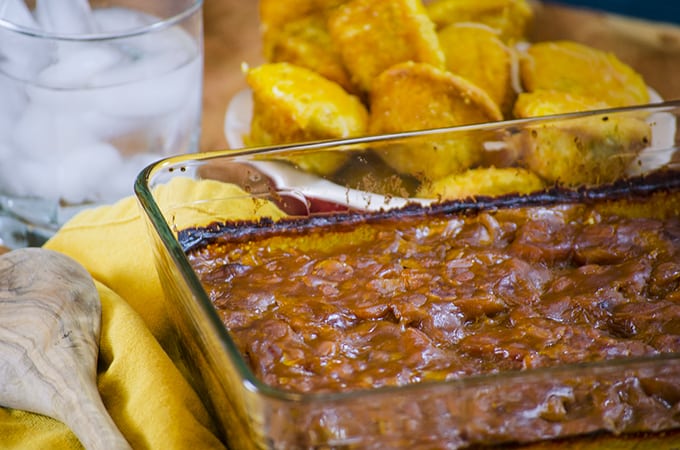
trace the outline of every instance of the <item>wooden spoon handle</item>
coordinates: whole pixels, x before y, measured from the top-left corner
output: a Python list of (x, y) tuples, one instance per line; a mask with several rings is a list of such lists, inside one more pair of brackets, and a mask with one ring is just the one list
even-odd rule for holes
[(131, 448), (127, 441), (120, 432), (108, 413), (97, 390), (91, 386), (78, 393), (70, 402), (67, 413), (61, 414), (58, 418), (68, 426), (79, 439), (86, 450), (127, 450)]
[(35, 412), (56, 418), (68, 425), (88, 450), (126, 450), (131, 448), (106, 411), (97, 389), (96, 372), (99, 343), (101, 308), (99, 294), (89, 273), (73, 260), (59, 253), (43, 249), (27, 248), (0, 255), (0, 405)]

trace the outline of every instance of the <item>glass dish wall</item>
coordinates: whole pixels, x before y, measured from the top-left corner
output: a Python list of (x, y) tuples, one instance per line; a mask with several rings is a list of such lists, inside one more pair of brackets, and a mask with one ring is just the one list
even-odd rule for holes
[[(595, 188), (600, 199), (628, 197), (640, 201), (653, 190), (665, 194), (665, 214), (680, 218), (680, 160), (678, 127), (680, 101), (656, 105), (365, 138), (183, 156), (162, 160), (141, 172), (135, 187), (149, 230), (160, 278), (166, 290), (168, 311), (177, 332), (177, 347), (167, 349), (211, 408), (232, 448), (461, 448), (471, 444), (561, 438), (577, 433), (659, 431), (680, 427), (676, 403), (663, 410), (663, 420), (621, 422), (605, 416), (585, 423), (593, 384), (608, 387), (651, 380), (658, 386), (677, 386), (680, 375), (680, 356), (675, 354), (495, 374), (346, 393), (300, 394), (273, 388), (256, 379), (220, 320), (184, 252), (206, 233), (191, 234), (185, 230), (221, 222), (270, 215), (264, 204), (274, 204), (289, 216), (305, 217), (408, 208), (408, 204), (431, 205), (446, 201), (458, 202), (461, 208), (481, 203), (498, 208), (517, 200), (518, 192), (542, 201), (577, 200)], [(392, 159), (429, 158), (429, 165), (443, 164), (458, 151), (473, 151), (478, 156), (467, 178), (454, 178), (443, 183), (421, 171), (399, 171), (389, 164)], [(566, 394), (583, 405), (558, 421), (546, 413), (555, 399)], [(493, 182), (496, 168), (536, 175), (541, 184), (526, 184), (524, 175)], [(309, 162), (315, 158), (343, 160), (338, 168), (320, 175)]]

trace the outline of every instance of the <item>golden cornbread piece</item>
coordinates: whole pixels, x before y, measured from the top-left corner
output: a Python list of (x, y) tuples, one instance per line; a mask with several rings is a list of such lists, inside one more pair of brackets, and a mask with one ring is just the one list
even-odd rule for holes
[(279, 34), (284, 26), (289, 23), (294, 22), (316, 12), (316, 0), (289, 0), (285, 1), (277, 0), (259, 0), (259, 13), (260, 31), (262, 36), (264, 57), (266, 61), (271, 61), (271, 57), (274, 46), (279, 39)]
[(513, 115), (518, 118), (525, 118), (568, 113), (605, 109), (609, 107), (606, 102), (594, 97), (586, 96), (563, 91), (541, 89), (533, 92), (526, 92), (519, 94), (513, 108)]
[(455, 174), (421, 185), (417, 193), (417, 197), (428, 198), (438, 198), (443, 200), (454, 199), (459, 199), (476, 196), (496, 196), (513, 193), (524, 194), (539, 191), (545, 187), (541, 178), (527, 169), (511, 167), (504, 168), (487, 167), (471, 169), (459, 174)]
[(446, 69), (471, 81), (486, 91), (499, 107), (504, 114), (509, 113), (516, 94), (512, 80), (513, 56), (512, 51), (499, 37), (496, 31), (482, 24), (470, 23), (455, 23), (447, 26), (438, 32), (440, 43), (446, 59)]
[[(247, 145), (260, 146), (358, 136), (366, 133), (368, 112), (359, 99), (343, 90), (339, 85), (310, 70), (287, 63), (270, 63), (248, 70), (246, 80), (253, 93), (253, 114), (250, 133), (245, 139)], [(346, 161), (347, 155), (336, 152), (332, 154), (316, 154), (303, 157), (295, 157), (293, 161), (304, 169), (323, 175), (334, 173)]]
[[(370, 98), (369, 132), (373, 134), (420, 130), (501, 120), (502, 114), (495, 103), (484, 90), (463, 78), (425, 63), (406, 62), (393, 66), (376, 78)], [(480, 142), (476, 139), (459, 137), (454, 140), (434, 143), (426, 142), (400, 147), (398, 152), (394, 148), (376, 150), (385, 162), (400, 173), (432, 180), (454, 173), (460, 172), (474, 165), (481, 157)]]
[(314, 0), (316, 5), (317, 9), (323, 12), (327, 15), (329, 13), (334, 9), (339, 6), (351, 0)]
[(482, 23), (499, 31), (501, 38), (505, 41), (516, 41), (521, 40), (525, 37), (528, 26), (533, 18), (533, 12), (527, 0), (435, 0), (427, 5), (427, 11), (432, 21), (436, 24), (437, 28), (441, 29), (453, 23), (462, 22), (473, 22)]
[(328, 25), (329, 31), (334, 44), (340, 53), (343, 61), (351, 76), (352, 82), (365, 92), (369, 92), (375, 77), (388, 68), (395, 64), (407, 61), (424, 62), (440, 68), (444, 68), (444, 56), (439, 44), (434, 25), (430, 20), (420, 0), (352, 0), (336, 8), (329, 16)]
[(602, 100), (612, 107), (630, 106), (649, 103), (649, 95), (647, 87), (642, 77), (629, 66), (620, 61), (614, 54), (602, 51), (572, 41), (552, 41), (532, 44), (520, 58), (520, 70), (522, 82), (527, 91), (544, 90), (556, 90)]
[(327, 29), (325, 17), (321, 14), (317, 13), (295, 21), (285, 24), (270, 44), (269, 62), (286, 62), (313, 70), (328, 79), (336, 82), (349, 92), (354, 93), (355, 89), (350, 80), (349, 75), (342, 62), (339, 54), (334, 47)]
[(320, 16), (325, 18), (328, 12), (348, 0), (259, 0), (259, 15), (260, 29), (263, 41), (263, 49), (266, 62), (274, 62), (272, 58), (272, 53), (274, 46), (282, 39), (279, 35), (287, 25), (293, 23), (311, 16)]
[(370, 99), (371, 108), (369, 124), (369, 131), (373, 133), (385, 133), (451, 126), (501, 120), (502, 116), (496, 104), (484, 90), (464, 78), (425, 63), (405, 62), (393, 66), (381, 74), (376, 80)]
[[(533, 126), (526, 132), (517, 135), (527, 167), (548, 181), (568, 186), (585, 185), (614, 181), (622, 177), (628, 167), (642, 149), (647, 146), (651, 138), (651, 128), (640, 114), (586, 117), (563, 125), (559, 121)], [(537, 92), (520, 94), (514, 108), (514, 112), (517, 117), (533, 117), (607, 108), (607, 104), (599, 99), (558, 91), (535, 91)]]

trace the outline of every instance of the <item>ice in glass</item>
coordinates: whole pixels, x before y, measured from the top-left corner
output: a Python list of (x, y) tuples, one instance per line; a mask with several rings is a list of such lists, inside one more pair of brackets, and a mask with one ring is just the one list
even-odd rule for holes
[(0, 0), (0, 208), (6, 224), (8, 219), (40, 228), (48, 235), (82, 207), (111, 202), (132, 193), (135, 176), (143, 167), (165, 156), (196, 151), (200, 126), (203, 62), (201, 0), (168, 1), (111, 1), (103, 2), (82, 0), (50, 1)]

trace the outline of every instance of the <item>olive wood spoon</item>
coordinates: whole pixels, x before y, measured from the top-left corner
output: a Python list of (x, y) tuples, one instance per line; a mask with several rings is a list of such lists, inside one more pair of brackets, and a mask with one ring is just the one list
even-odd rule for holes
[(131, 448), (106, 411), (96, 386), (96, 375), (101, 319), (101, 306), (98, 292), (89, 273), (74, 260), (57, 252), (39, 248), (25, 248), (0, 255), (0, 406), (39, 413), (59, 420), (68, 426), (88, 450), (114, 450)]

